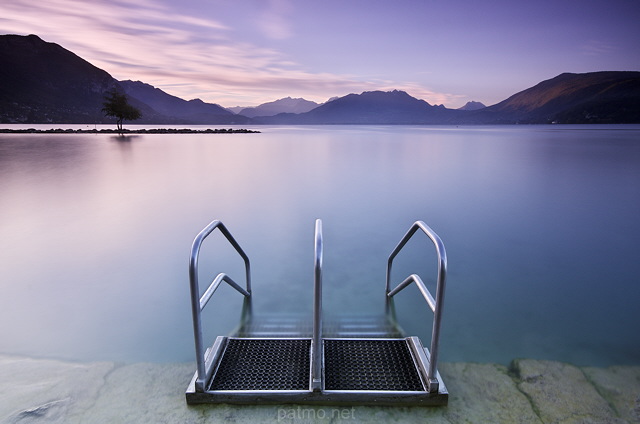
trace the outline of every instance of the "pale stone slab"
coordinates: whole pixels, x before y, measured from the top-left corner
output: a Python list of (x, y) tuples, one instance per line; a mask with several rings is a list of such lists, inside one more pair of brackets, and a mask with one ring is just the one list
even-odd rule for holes
[(194, 370), (194, 365), (189, 363), (184, 364), (136, 363), (118, 367), (109, 375), (95, 404), (78, 418), (78, 423), (192, 423), (205, 422), (204, 416), (206, 411), (200, 411), (186, 407), (184, 396), (184, 390)]
[(439, 368), (450, 395), (448, 407), (346, 407), (295, 405), (244, 406), (224, 405), (187, 406), (184, 392), (196, 368), (193, 363), (177, 364), (140, 363), (118, 366), (112, 363), (78, 363), (0, 355), (0, 424), (53, 423), (77, 424), (94, 423), (198, 423), (221, 422), (246, 423), (299, 423), (303, 422), (332, 423), (373, 423), (389, 422), (451, 424), (464, 423), (585, 423), (640, 423), (640, 367), (586, 368), (582, 370), (572, 365), (552, 361), (518, 360), (513, 362), (511, 370), (497, 364), (442, 363)]
[(78, 363), (0, 355), (0, 424), (22, 423), (66, 423), (79, 413), (91, 407), (95, 401), (107, 375), (113, 368), (113, 363)]
[(444, 415), (451, 423), (500, 423), (541, 424), (542, 422), (534, 412), (528, 399), (518, 389), (515, 383), (509, 375), (506, 367), (494, 364), (458, 363), (443, 363), (439, 367), (450, 394), (449, 399), (449, 404)]
[(511, 368), (517, 376), (519, 389), (529, 398), (535, 411), (544, 423), (581, 424), (595, 423), (602, 424), (621, 424), (626, 422), (619, 418), (606, 400), (601, 396), (579, 368), (569, 364), (559, 362), (539, 360), (522, 359), (513, 361)]
[(614, 366), (609, 368), (600, 368), (588, 367), (583, 369), (587, 377), (595, 386), (598, 391), (613, 407), (619, 415), (630, 423), (640, 423), (640, 366)]

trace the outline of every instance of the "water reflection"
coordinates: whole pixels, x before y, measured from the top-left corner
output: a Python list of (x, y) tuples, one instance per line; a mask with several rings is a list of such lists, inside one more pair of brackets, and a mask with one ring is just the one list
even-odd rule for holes
[(121, 135), (112, 136), (110, 137), (112, 141), (120, 142), (125, 144), (133, 141), (139, 138), (139, 135), (133, 134), (128, 135), (120, 134)]

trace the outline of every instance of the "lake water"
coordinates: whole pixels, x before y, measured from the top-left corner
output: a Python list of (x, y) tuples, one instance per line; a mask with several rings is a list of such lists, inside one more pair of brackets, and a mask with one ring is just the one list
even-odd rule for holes
[[(221, 219), (251, 257), (255, 311), (312, 312), (314, 219), (322, 217), (324, 229), (324, 303), (327, 313), (343, 311), (369, 313), (382, 312), (386, 258), (413, 222), (422, 219), (440, 235), (447, 247), (449, 270), (440, 352), (441, 361), (507, 362), (516, 357), (562, 360), (581, 365), (640, 364), (640, 126), (520, 126), (498, 127), (342, 126), (259, 127), (260, 134), (130, 135), (125, 141), (109, 134), (0, 134), (0, 353), (83, 360), (186, 361), (194, 359), (187, 268), (191, 243), (196, 234), (213, 219)], [(433, 250), (426, 237), (415, 236), (393, 266), (396, 282), (415, 271), (432, 283), (435, 264)], [(231, 329), (239, 317), (242, 299), (228, 287), (222, 287), (205, 313), (208, 336)], [(243, 283), (242, 263), (220, 236), (207, 240), (200, 259), (205, 274), (224, 272)], [(430, 314), (414, 286), (400, 295), (396, 304), (403, 328), (428, 340)]]

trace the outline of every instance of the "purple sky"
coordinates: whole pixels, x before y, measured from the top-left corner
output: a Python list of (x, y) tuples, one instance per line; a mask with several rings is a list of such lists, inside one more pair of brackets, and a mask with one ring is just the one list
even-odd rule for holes
[(474, 99), (490, 106), (515, 93), (564, 72), (587, 72), (605, 70), (640, 70), (640, 0), (544, 0), (540, 1), (390, 0), (80, 0), (4, 0), (0, 10), (0, 34), (34, 34), (65, 47), (119, 79), (141, 80), (185, 99), (198, 98), (225, 106), (250, 106), (288, 96), (323, 102), (331, 97), (371, 90), (401, 89), (428, 102), (454, 108)]

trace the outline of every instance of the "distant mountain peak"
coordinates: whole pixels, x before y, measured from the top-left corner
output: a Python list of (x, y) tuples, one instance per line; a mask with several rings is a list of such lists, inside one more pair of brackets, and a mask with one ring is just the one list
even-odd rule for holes
[(273, 116), (282, 113), (293, 113), (298, 114), (307, 112), (319, 106), (319, 104), (315, 102), (306, 100), (302, 98), (293, 98), (289, 96), (270, 102), (264, 103), (255, 107), (244, 108), (237, 113), (251, 118), (259, 116)]
[(463, 106), (457, 109), (459, 110), (463, 110), (470, 111), (482, 109), (486, 107), (483, 103), (475, 101), (469, 101)]
[(379, 90), (361, 92), (361, 94), (351, 94), (337, 99), (338, 102), (344, 101), (344, 99), (349, 99), (349, 101), (370, 102), (377, 102), (391, 106), (391, 105), (400, 106), (406, 106), (410, 104), (417, 104), (431, 106), (429, 103), (424, 100), (418, 99), (410, 95), (406, 91), (395, 89), (387, 91)]

